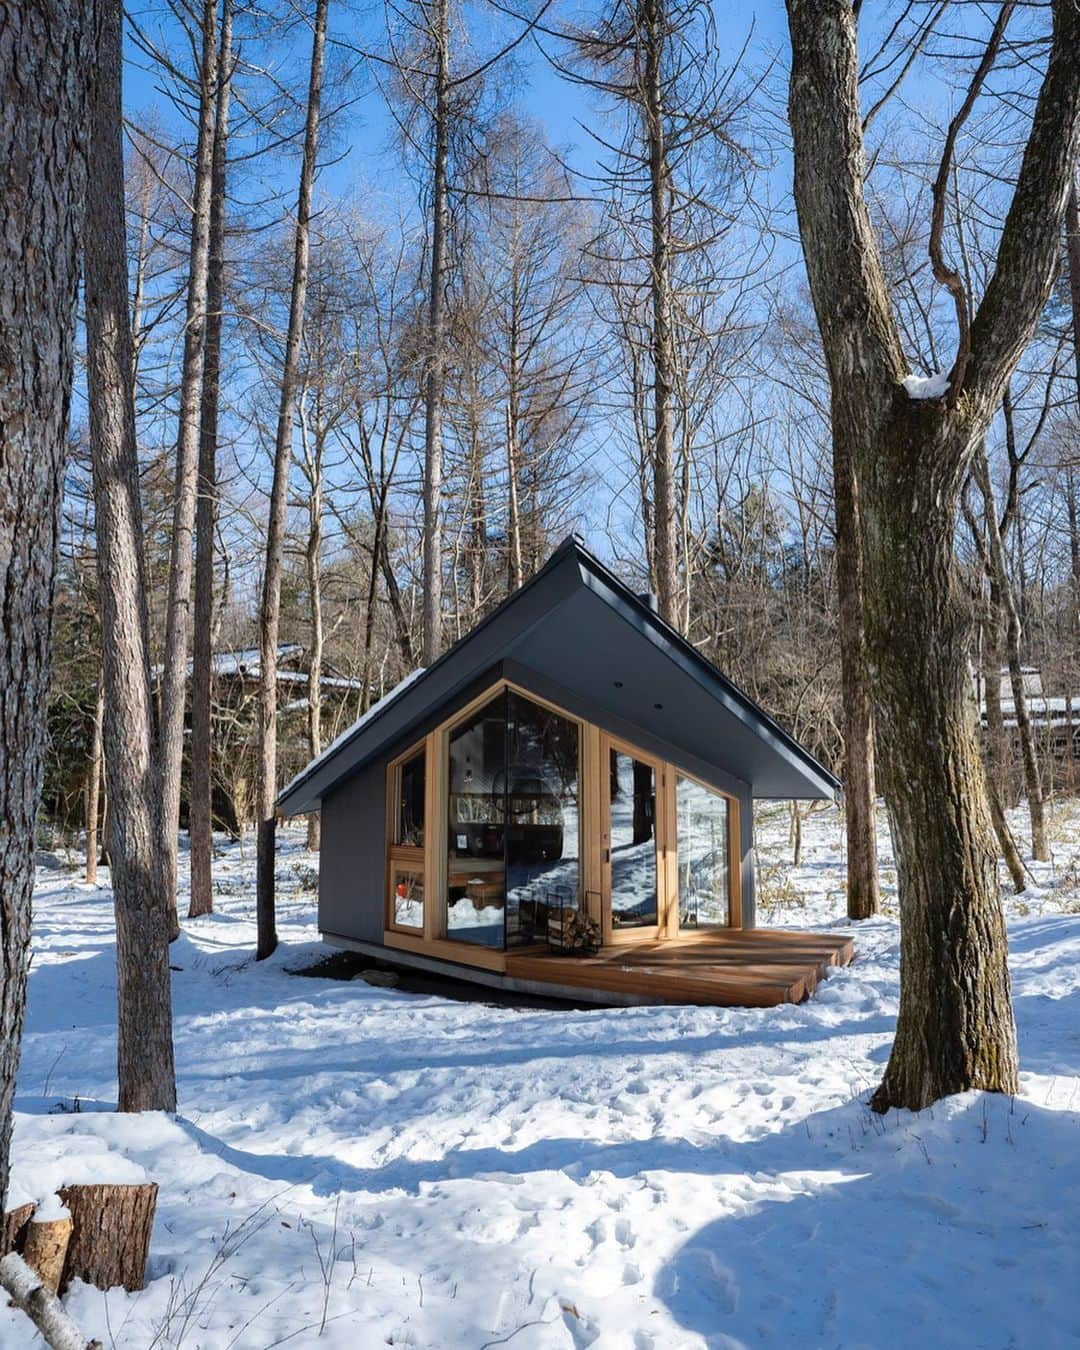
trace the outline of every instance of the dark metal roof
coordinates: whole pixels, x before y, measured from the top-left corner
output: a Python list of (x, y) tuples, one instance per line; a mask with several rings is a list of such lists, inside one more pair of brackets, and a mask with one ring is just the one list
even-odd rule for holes
[(306, 768), (281, 792), (278, 809), (289, 816), (316, 809), (321, 798), (357, 769), (407, 739), (408, 733), (497, 662), (512, 661), (527, 685), (530, 670), (541, 682), (566, 689), (589, 704), (592, 720), (622, 734), (634, 727), (669, 747), (671, 761), (713, 765), (719, 774), (748, 783), (757, 797), (830, 798), (840, 790), (840, 782), (774, 720), (737, 687), (590, 552), (575, 535), (558, 547), (545, 566), (427, 669), (396, 688)]

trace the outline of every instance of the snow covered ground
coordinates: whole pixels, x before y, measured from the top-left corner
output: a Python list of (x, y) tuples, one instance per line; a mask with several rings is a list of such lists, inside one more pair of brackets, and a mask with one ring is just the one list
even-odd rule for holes
[[(630, 1350), (737, 1345), (1051, 1347), (1080, 1343), (1080, 810), (1070, 805), (1054, 817), (1055, 863), (1035, 868), (1036, 888), (1008, 905), (1023, 1091), (1015, 1101), (970, 1093), (919, 1115), (872, 1116), (864, 1103), (887, 1058), (897, 996), (898, 934), (893, 916), (857, 925), (858, 962), (830, 978), (812, 1003), (769, 1010), (670, 1009), (519, 1010), (287, 973), (319, 957), (311, 868), (299, 831), (285, 833), (279, 864), (281, 950), (269, 963), (254, 964), (253, 851), (249, 843), (220, 847), (216, 915), (186, 924), (173, 952), (180, 1113), (176, 1117), (115, 1114), (112, 895), (83, 885), (61, 857), (42, 861), (15, 1139), (15, 1188), (58, 1184), (64, 1171), (151, 1176), (161, 1184), (148, 1287), (136, 1295), (75, 1287), (68, 1307), (106, 1347), (412, 1347), (416, 1350)], [(816, 811), (805, 824), (802, 866), (787, 866), (787, 810), (769, 807), (758, 817), (762, 922), (843, 927), (841, 828), (835, 810)], [(0, 1347), (31, 1345), (26, 1320), (0, 1308)]]

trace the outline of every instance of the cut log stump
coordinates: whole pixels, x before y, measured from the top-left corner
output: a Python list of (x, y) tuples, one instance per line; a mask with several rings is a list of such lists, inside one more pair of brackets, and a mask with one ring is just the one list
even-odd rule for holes
[(73, 1226), (60, 1285), (61, 1292), (76, 1278), (102, 1290), (119, 1285), (130, 1291), (143, 1289), (158, 1190), (156, 1183), (120, 1185), (76, 1185), (60, 1191), (61, 1199), (70, 1212)]

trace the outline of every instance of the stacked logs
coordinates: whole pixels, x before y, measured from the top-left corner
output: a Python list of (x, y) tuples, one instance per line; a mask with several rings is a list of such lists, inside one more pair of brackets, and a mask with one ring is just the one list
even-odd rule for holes
[(143, 1288), (158, 1188), (156, 1183), (129, 1185), (71, 1185), (38, 1205), (27, 1204), (1, 1215), (0, 1224), (0, 1283), (38, 1326), (50, 1346), (75, 1345), (77, 1333), (57, 1299), (76, 1278), (103, 1290), (119, 1285), (131, 1292)]

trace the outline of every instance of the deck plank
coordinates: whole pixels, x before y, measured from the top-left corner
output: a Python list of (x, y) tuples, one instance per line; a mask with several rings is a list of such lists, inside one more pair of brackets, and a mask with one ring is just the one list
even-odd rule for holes
[(826, 934), (774, 929), (693, 932), (674, 939), (610, 946), (591, 957), (533, 952), (506, 956), (506, 973), (509, 978), (636, 997), (668, 1003), (695, 1003), (704, 1005), (766, 1007), (799, 1002), (811, 995), (833, 967), (847, 965), (854, 957), (854, 941), (845, 933)]

